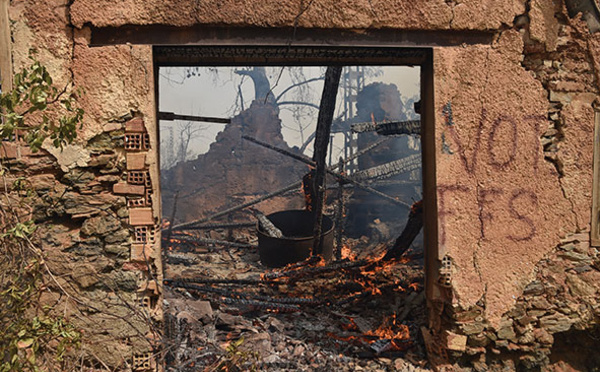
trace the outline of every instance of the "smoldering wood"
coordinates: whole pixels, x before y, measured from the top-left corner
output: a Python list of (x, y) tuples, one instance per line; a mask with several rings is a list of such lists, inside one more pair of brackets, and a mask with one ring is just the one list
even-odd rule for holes
[(189, 267), (190, 266), (196, 265), (198, 263), (196, 259), (175, 253), (169, 252), (168, 252), (164, 255), (163, 259), (169, 264), (174, 265), (181, 265)]
[(364, 122), (351, 124), (351, 130), (355, 133), (376, 132), (380, 135), (399, 135), (403, 134), (412, 135), (420, 135), (421, 131), (421, 124), (420, 120), (410, 120), (408, 121), (380, 122), (381, 123), (371, 122)]
[(288, 265), (281, 270), (274, 271), (263, 274), (263, 279), (268, 280), (276, 279), (285, 276), (289, 271), (297, 269), (303, 267), (307, 267), (322, 260), (321, 258), (316, 256), (311, 256), (303, 261), (302, 261)]
[(313, 169), (302, 177), (302, 189), (305, 201), (305, 209), (308, 211), (315, 211), (316, 196), (316, 192), (315, 185), (313, 181), (315, 170)]
[(421, 158), (419, 154), (415, 154), (367, 169), (356, 172), (352, 176), (352, 180), (359, 181), (377, 179), (385, 179), (400, 174), (409, 172), (421, 168)]
[(396, 240), (394, 245), (388, 251), (382, 259), (384, 261), (400, 258), (410, 247), (412, 243), (423, 227), (423, 215), (422, 200), (413, 205), (406, 225), (399, 237)]
[(376, 356), (386, 351), (392, 350), (393, 346), (392, 341), (389, 339), (378, 339), (370, 345), (371, 350), (375, 352)]
[(315, 175), (313, 179), (316, 191), (316, 200), (314, 213), (315, 217), (314, 232), (315, 241), (313, 245), (313, 254), (322, 251), (322, 239), (321, 235), (325, 194), (325, 181), (327, 148), (329, 144), (336, 99), (342, 67), (338, 66), (329, 66), (326, 71), (323, 91), (320, 104), (314, 145), (313, 160), (316, 164)]
[(253, 208), (253, 212), (258, 221), (259, 225), (266, 234), (271, 237), (276, 238), (283, 238), (284, 236), (281, 230), (274, 225), (263, 213)]
[(332, 265), (315, 267), (311, 266), (300, 270), (291, 270), (279, 277), (289, 281), (303, 281), (317, 279), (315, 276), (333, 272), (340, 272), (368, 265), (370, 263), (364, 260), (356, 261), (343, 260), (333, 263)]
[(170, 112), (158, 112), (158, 120), (170, 121), (181, 120), (181, 121), (202, 122), (214, 123), (223, 124), (227, 124), (231, 123), (231, 118), (223, 118), (209, 117), (190, 115), (183, 115), (177, 114)]

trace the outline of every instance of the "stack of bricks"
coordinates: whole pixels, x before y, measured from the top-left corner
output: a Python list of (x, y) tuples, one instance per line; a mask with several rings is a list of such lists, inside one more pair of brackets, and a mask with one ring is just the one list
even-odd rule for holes
[(133, 262), (148, 263), (156, 258), (157, 242), (155, 238), (157, 227), (157, 222), (153, 214), (152, 203), (152, 182), (146, 161), (147, 153), (150, 148), (149, 135), (141, 118), (135, 117), (126, 123), (125, 132), (125, 143), (127, 171), (126, 181), (115, 184), (113, 189), (114, 193), (126, 196), (129, 210), (129, 223), (134, 230), (134, 239), (131, 250), (130, 260)]
[[(153, 186), (147, 161), (150, 144), (149, 135), (141, 117), (135, 117), (125, 123), (125, 139), (124, 146), (126, 157), (126, 175), (121, 182), (114, 184), (113, 193), (126, 196), (129, 213), (129, 224), (132, 230), (133, 241), (131, 245), (130, 257), (131, 265), (146, 273), (146, 279), (137, 291), (141, 294), (139, 306), (160, 320), (161, 316), (161, 310), (159, 305), (160, 291), (157, 280), (160, 276), (157, 263), (160, 258), (160, 244), (158, 220), (154, 213), (152, 200)], [(134, 370), (139, 371), (154, 369), (156, 361), (151, 357), (152, 353), (144, 352), (134, 355), (133, 362)]]

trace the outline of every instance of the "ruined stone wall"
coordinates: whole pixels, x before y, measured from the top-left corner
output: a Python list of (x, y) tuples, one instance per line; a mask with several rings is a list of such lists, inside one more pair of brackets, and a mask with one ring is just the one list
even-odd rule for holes
[[(432, 335), (446, 334), (446, 343), (432, 342), (431, 352), (471, 363), (488, 363), (492, 355), (511, 355), (502, 362), (533, 366), (546, 363), (555, 334), (592, 327), (598, 321), (597, 251), (589, 247), (593, 140), (593, 103), (598, 101), (600, 35), (590, 33), (582, 19), (568, 17), (561, 1), (542, 0), (514, 1), (471, 0), (457, 2), (440, 0), (388, 2), (383, 0), (323, 1), (243, 1), (155, 1), (25, 0), (10, 2), (11, 57), (16, 70), (25, 63), (31, 47), (61, 85), (71, 81), (86, 91), (82, 102), (86, 115), (76, 143), (60, 152), (53, 151), (34, 158), (11, 156), (13, 166), (31, 179), (34, 189), (49, 201), (35, 207), (46, 214), (37, 218), (48, 225), (43, 247), (57, 263), (54, 268), (65, 287), (84, 304), (70, 302), (74, 320), (91, 329), (84, 342), (88, 363), (124, 369), (142, 369), (153, 346), (160, 309), (161, 262), (158, 252), (158, 185), (152, 53), (149, 45), (90, 46), (93, 30), (128, 25), (212, 26), (227, 27), (367, 30), (482, 31), (494, 33), (494, 43), (434, 47), (435, 129), (440, 280), (432, 304)], [(59, 289), (46, 293), (50, 303)], [(95, 334), (106, 324), (109, 334)]]
[(491, 367), (518, 369), (536, 368), (561, 359), (584, 371), (598, 366), (598, 360), (582, 347), (577, 358), (572, 355), (552, 356), (562, 354), (554, 338), (563, 339), (576, 330), (588, 330), (589, 334), (597, 333), (600, 305), (596, 300), (599, 289), (598, 251), (590, 245), (590, 220), (592, 203), (594, 112), (599, 96), (598, 73), (599, 35), (590, 34), (583, 20), (569, 18), (563, 5), (547, 1), (532, 1), (523, 15), (516, 17), (514, 27), (498, 33), (492, 46), (469, 46), (439, 50), (434, 58), (436, 75), (436, 136), (440, 259), (443, 263), (439, 303), (436, 310), (440, 315), (441, 329), (452, 329), (442, 347), (432, 347), (438, 354), (467, 357), (478, 371)]
[(82, 347), (72, 355), (84, 365), (106, 369), (139, 370), (155, 365), (161, 330), (162, 311), (160, 298), (162, 270), (158, 247), (160, 236), (157, 227), (160, 210), (153, 191), (159, 189), (157, 171), (150, 166), (156, 162), (157, 141), (154, 126), (154, 92), (151, 48), (147, 46), (114, 46), (89, 48), (89, 30), (74, 28), (71, 24), (70, 2), (64, 1), (19, 1), (10, 3), (9, 13), (12, 42), (10, 54), (16, 72), (29, 64), (30, 49), (35, 49), (34, 57), (47, 67), (58, 87), (73, 85), (84, 92), (79, 102), (85, 113), (83, 124), (74, 143), (59, 150), (45, 143), (41, 152), (32, 155), (19, 143), (3, 143), (2, 164), (10, 169), (10, 178), (23, 177), (35, 198), (31, 198), (33, 217), (39, 228), (36, 243), (42, 250), (52, 276), (40, 298), (42, 305), (50, 305), (58, 316), (63, 316), (84, 333)]

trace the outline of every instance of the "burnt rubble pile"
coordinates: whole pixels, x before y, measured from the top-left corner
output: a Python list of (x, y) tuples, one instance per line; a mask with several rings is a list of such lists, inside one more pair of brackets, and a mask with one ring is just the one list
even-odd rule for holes
[(259, 261), (255, 232), (249, 229), (217, 230), (208, 233), (217, 240), (233, 235), (233, 241), (248, 247), (217, 247), (204, 244), (181, 244), (177, 237), (163, 244), (168, 247), (165, 295), (165, 318), (167, 338), (167, 370), (176, 371), (208, 370), (229, 365), (244, 369), (291, 371), (394, 371), (398, 370), (419, 371), (426, 365), (420, 329), (426, 322), (422, 259), (411, 259), (417, 249), (411, 249), (399, 260), (384, 262), (376, 260), (394, 244), (368, 244), (366, 239), (347, 239), (343, 259), (326, 265), (317, 257), (279, 269), (266, 271)]

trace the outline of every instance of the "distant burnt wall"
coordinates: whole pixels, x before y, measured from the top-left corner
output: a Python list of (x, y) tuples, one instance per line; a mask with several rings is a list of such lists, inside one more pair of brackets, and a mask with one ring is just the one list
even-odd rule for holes
[[(164, 216), (171, 216), (174, 194), (179, 191), (176, 221), (185, 222), (194, 220), (247, 201), (246, 199), (269, 193), (302, 179), (303, 175), (309, 171), (308, 166), (286, 156), (243, 139), (242, 135), (249, 136), (279, 148), (300, 154), (298, 149), (292, 150), (284, 140), (281, 131), (281, 121), (278, 116), (279, 109), (273, 104), (254, 101), (250, 107), (234, 117), (211, 145), (207, 153), (200, 155), (197, 159), (179, 163), (161, 175)], [(288, 208), (303, 208), (303, 198), (299, 192), (291, 200), (285, 201), (277, 199), (263, 202), (258, 207), (266, 212), (272, 212)]]

